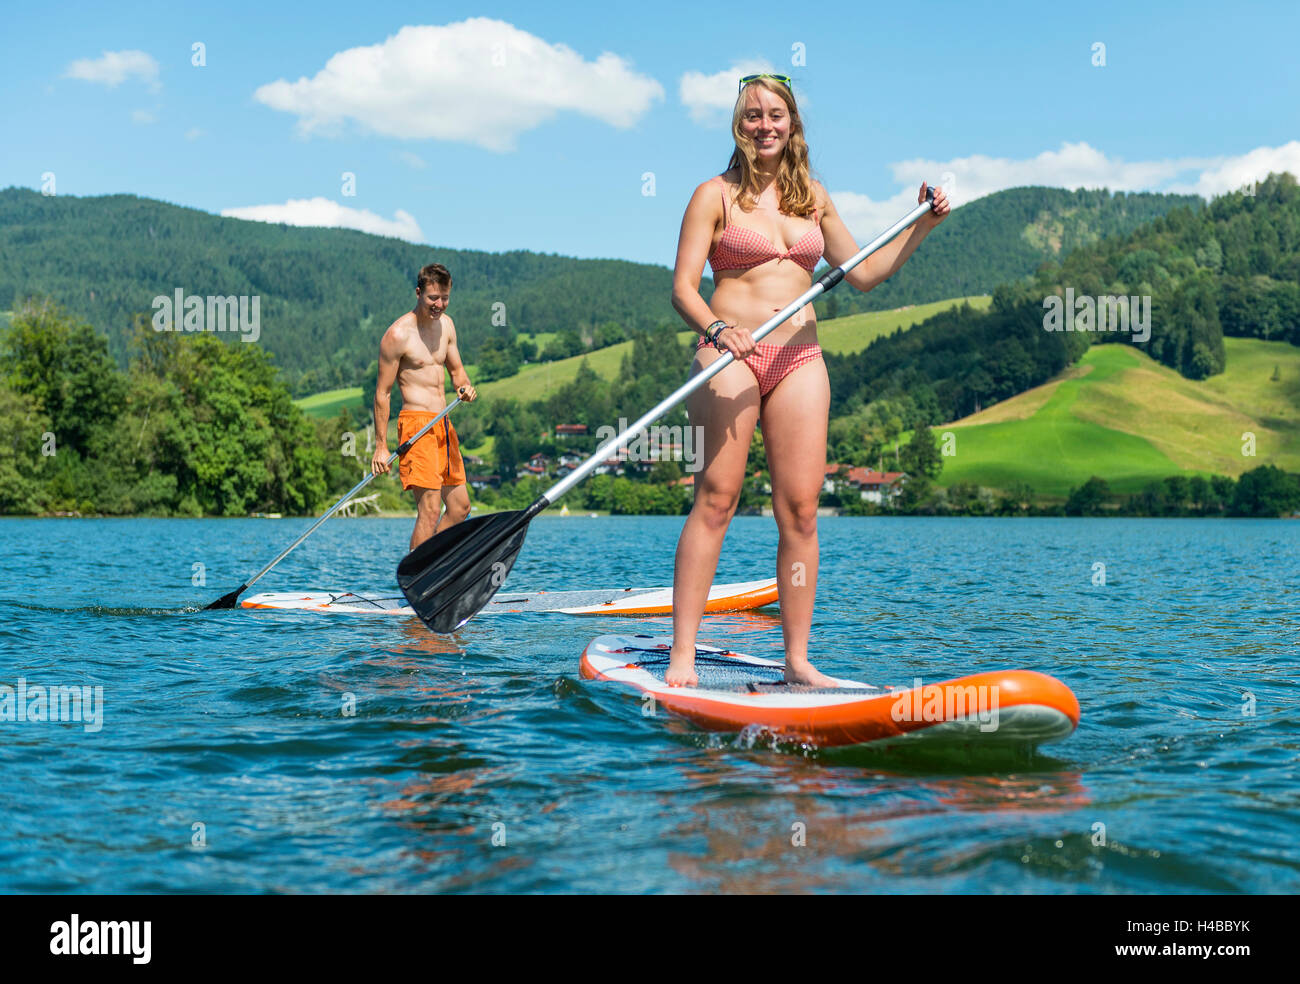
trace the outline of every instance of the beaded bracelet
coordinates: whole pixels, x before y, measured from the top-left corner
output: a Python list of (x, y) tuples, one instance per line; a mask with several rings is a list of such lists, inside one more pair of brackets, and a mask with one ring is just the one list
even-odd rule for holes
[(721, 331), (729, 327), (725, 321), (719, 320), (711, 324), (704, 332), (704, 339), (720, 351), (725, 350), (720, 341), (720, 337)]

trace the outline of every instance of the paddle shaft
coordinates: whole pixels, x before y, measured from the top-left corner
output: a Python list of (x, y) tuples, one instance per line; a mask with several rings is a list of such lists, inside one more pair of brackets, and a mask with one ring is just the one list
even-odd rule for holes
[[(313, 524), (269, 563), (237, 589), (208, 607), (232, 607), (235, 598), (266, 574), (322, 524), (333, 515), (376, 477), (372, 470)], [(394, 451), (386, 461), (389, 467), (416, 442), (445, 417), (461, 400), (458, 396), (430, 421)], [(228, 599), (232, 602), (230, 606), (221, 605)]]
[[(528, 510), (528, 519), (547, 505), (554, 503), (570, 489), (585, 478), (602, 462), (625, 446), (633, 437), (736, 360), (732, 353), (728, 352), (684, 384), (619, 434), (607, 441), (585, 462), (541, 495)], [(927, 189), (927, 201), (919, 204), (909, 213), (839, 266), (828, 271), (815, 281), (807, 291), (776, 314), (753, 333), (752, 338), (757, 342), (809, 303), (838, 284), (848, 272), (915, 222), (931, 209), (932, 189)]]

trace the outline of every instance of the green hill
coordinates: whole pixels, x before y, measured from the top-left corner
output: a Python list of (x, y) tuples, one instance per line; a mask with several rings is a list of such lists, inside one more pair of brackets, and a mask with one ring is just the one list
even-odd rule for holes
[[(513, 376), (479, 386), (479, 393), (488, 398), (513, 398), (525, 403), (542, 399), (575, 379), (584, 358), (596, 374), (608, 380), (616, 378), (623, 358), (631, 352), (632, 342), (626, 342), (581, 356), (525, 367)], [(865, 348), (874, 338), (907, 328), (937, 313), (967, 302), (977, 309), (987, 308), (990, 298), (985, 296), (938, 301), (924, 305), (910, 306), (894, 311), (866, 313), (819, 322), (818, 335), (824, 350), (840, 354), (855, 352)], [(679, 342), (685, 342), (696, 336), (688, 330), (677, 334)]]
[(337, 416), (341, 408), (355, 413), (362, 405), (362, 387), (346, 387), (319, 393), (293, 401), (307, 416), (319, 419), (325, 419)]
[[(1178, 208), (1125, 236), (1113, 236), (1074, 250), (1059, 263), (1044, 263), (1033, 281), (999, 285), (987, 309), (943, 310), (906, 333), (876, 339), (862, 352), (845, 356), (827, 355), (835, 414), (882, 399), (897, 402), (906, 428), (960, 418), (1045, 383), (1076, 363), (1091, 344), (1134, 344), (1146, 355), (1192, 379), (1202, 380), (1220, 374), (1226, 365), (1225, 336), (1300, 343), (1300, 188), (1291, 174), (1271, 174), (1249, 191), (1222, 195), (1204, 209)], [(1126, 298), (1116, 320), (1106, 316), (1115, 298)]]
[[(863, 311), (877, 311), (949, 297), (993, 292), (994, 287), (1026, 281), (1045, 262), (1060, 260), (1070, 252), (1103, 239), (1123, 235), (1183, 205), (1199, 211), (1205, 204), (1198, 196), (1151, 193), (1132, 193), (1022, 186), (991, 194), (957, 208), (894, 277), (867, 294), (839, 290), (816, 302), (819, 316), (832, 317)], [(860, 236), (877, 230), (857, 230)]]
[[(0, 189), (0, 310), (29, 297), (47, 295), (106, 335), (114, 358), (123, 366), (135, 317), (152, 314), (153, 299), (182, 289), (187, 296), (257, 296), (260, 303), (260, 346), (273, 354), (287, 384), (296, 395), (362, 384), (380, 331), (411, 303), (414, 273), (431, 260), (446, 263), (455, 278), (452, 313), (461, 329), (462, 352), (471, 363), (493, 344), (509, 347), (522, 335), (544, 347), (568, 337), (572, 351), (677, 321), (668, 304), (672, 272), (665, 267), (614, 260), (585, 260), (520, 251), (494, 253), (415, 244), (345, 229), (302, 228), (230, 218), (131, 195), (87, 197), (42, 195), (29, 189)], [(997, 193), (959, 209), (893, 279), (864, 296), (843, 288), (816, 305), (823, 321), (846, 314), (928, 304), (943, 298), (987, 293), (1000, 283), (1024, 280), (1044, 261), (1100, 236), (1123, 232), (1195, 197), (1020, 188)], [(701, 288), (707, 300), (713, 284), (706, 277)]]
[[(596, 374), (607, 380), (614, 380), (624, 357), (631, 353), (631, 341), (561, 360), (525, 366), (514, 375), (477, 386), (480, 396), (488, 399), (511, 398), (526, 403), (543, 399), (574, 379), (584, 359)], [(864, 313), (820, 322), (818, 330), (823, 350), (837, 354), (860, 352), (875, 338), (907, 328), (940, 312), (968, 303), (976, 310), (986, 310), (991, 299), (987, 295), (945, 300), (922, 305), (912, 305), (893, 311)], [(340, 408), (356, 409), (362, 406), (362, 390), (359, 386), (329, 390), (296, 400), (297, 405), (310, 416), (320, 418), (336, 416)], [(680, 343), (689, 340), (694, 333), (682, 330), (677, 336)], [(476, 367), (472, 364), (466, 367), (473, 380)]]
[[(1063, 496), (1093, 475), (1106, 478), (1115, 494), (1134, 493), (1151, 481), (1182, 472), (1236, 476), (1264, 464), (1300, 472), (1300, 348), (1284, 343), (1229, 337), (1225, 372), (1206, 381), (1191, 381), (1129, 346), (1093, 346), (1077, 364), (1051, 381), (956, 422), (934, 428), (936, 434), (954, 432), (956, 454), (945, 458), (940, 484), (971, 483), (1002, 490), (1024, 481), (1040, 495)], [(1243, 456), (1243, 433), (1255, 434), (1256, 456)]]
[(185, 294), (260, 297), (260, 346), (272, 353), (295, 393), (359, 384), (385, 326), (413, 304), (414, 277), (421, 266), (434, 261), (447, 264), (454, 277), (453, 314), (461, 328), (462, 353), (471, 361), (489, 339), (512, 340), (517, 333), (581, 332), (612, 321), (625, 330), (648, 330), (670, 316), (671, 271), (664, 267), (616, 260), (584, 260), (520, 251), (496, 253), (421, 245), (345, 229), (303, 228), (224, 217), (132, 195), (90, 197), (46, 196), (27, 189), (0, 189), (0, 310), (30, 296), (47, 295), (106, 335), (113, 355), (123, 365), (135, 315), (151, 316), (153, 299), (182, 289)]
[(986, 311), (991, 301), (990, 295), (975, 295), (970, 297), (942, 300), (926, 304), (908, 305), (892, 310), (854, 314), (819, 322), (818, 335), (823, 350), (838, 355), (848, 355), (864, 350), (876, 338), (889, 335), (901, 328), (908, 328), (939, 313), (967, 303), (976, 311)]

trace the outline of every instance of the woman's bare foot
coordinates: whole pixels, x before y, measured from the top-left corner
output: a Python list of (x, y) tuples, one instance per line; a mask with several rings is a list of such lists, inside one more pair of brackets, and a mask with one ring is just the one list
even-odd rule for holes
[(796, 684), (817, 687), (836, 687), (836, 681), (817, 670), (806, 659), (802, 661), (792, 661), (787, 657), (784, 675), (785, 682), (789, 684)]
[(694, 660), (695, 656), (694, 647), (689, 650), (680, 652), (674, 648), (670, 654), (670, 665), (665, 675), (665, 682), (670, 686), (698, 686), (698, 677), (694, 669)]

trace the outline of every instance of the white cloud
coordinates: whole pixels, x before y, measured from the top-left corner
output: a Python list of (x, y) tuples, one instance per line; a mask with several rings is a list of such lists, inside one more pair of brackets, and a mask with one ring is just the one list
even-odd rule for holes
[(200, 128), (196, 127), (191, 127), (185, 134), (185, 139), (188, 141), (194, 141), (206, 135), (206, 132)]
[(417, 243), (424, 242), (425, 238), (414, 217), (400, 209), (395, 212), (392, 221), (367, 210), (349, 208), (322, 197), (309, 199), (290, 200), (285, 203), (222, 209), (221, 216), (300, 226), (347, 228), (380, 235), (394, 237)]
[(655, 79), (636, 73), (624, 59), (607, 51), (591, 62), (563, 44), (552, 44), (500, 20), (474, 18), (443, 26), (407, 26), (380, 44), (344, 50), (332, 56), (316, 76), (291, 82), (283, 79), (258, 87), (253, 97), (271, 108), (296, 115), (300, 134), (337, 133), (348, 120), (371, 132), (399, 138), (441, 140), (473, 144), (494, 151), (511, 151), (520, 135), (569, 110), (620, 128), (632, 127), (664, 93)]
[(1278, 148), (1258, 148), (1240, 156), (1191, 157), (1132, 162), (1109, 156), (1085, 143), (1063, 143), (1060, 149), (1024, 159), (999, 158), (977, 155), (946, 160), (911, 159), (889, 165), (894, 179), (902, 184), (902, 189), (883, 201), (850, 191), (830, 192), (844, 221), (857, 238), (864, 239), (884, 229), (916, 204), (917, 191), (922, 180), (945, 186), (955, 207), (1001, 190), (1028, 185), (1120, 191), (1155, 191), (1210, 196), (1238, 189), (1246, 182), (1263, 178), (1271, 171), (1289, 170), (1300, 176), (1300, 142), (1294, 141)]
[(1300, 141), (1292, 141), (1279, 147), (1259, 147), (1243, 155), (1223, 159), (1221, 163), (1205, 171), (1191, 184), (1174, 186), (1166, 190), (1199, 194), (1207, 198), (1238, 190), (1248, 183), (1264, 179), (1270, 172), (1288, 172), (1300, 178)]
[(427, 163), (418, 155), (408, 151), (401, 151), (396, 155), (398, 159), (409, 166), (414, 169), (421, 170), (427, 168)]
[(682, 75), (679, 85), (679, 97), (694, 122), (707, 125), (715, 123), (720, 119), (729, 119), (737, 98), (739, 79), (750, 74), (775, 72), (769, 62), (758, 60), (737, 62), (728, 68), (710, 75), (694, 71), (688, 71)]
[(148, 110), (139, 109), (132, 111), (132, 122), (139, 125), (148, 125), (156, 122), (156, 118), (154, 114)]
[(156, 91), (159, 87), (159, 65), (152, 56), (138, 49), (113, 52), (106, 51), (97, 59), (80, 59), (73, 62), (65, 69), (64, 77), (102, 84), (112, 88), (131, 78), (139, 79)]

